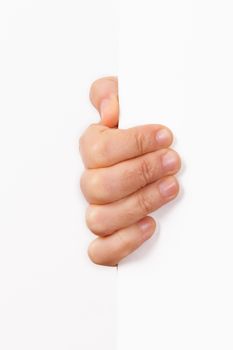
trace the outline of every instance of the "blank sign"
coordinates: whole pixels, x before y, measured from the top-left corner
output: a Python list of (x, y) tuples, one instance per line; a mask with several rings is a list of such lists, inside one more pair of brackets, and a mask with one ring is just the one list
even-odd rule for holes
[(188, 0), (148, 0), (138, 1), (122, 0), (120, 12), (121, 28), (120, 32), (119, 81), (121, 112), (120, 126), (124, 128), (139, 124), (154, 123), (164, 124), (171, 128), (175, 137), (173, 146), (180, 154), (183, 160), (182, 169), (178, 177), (181, 184), (181, 190), (177, 199), (153, 214), (158, 223), (157, 231), (153, 238), (145, 244), (143, 248), (127, 259), (119, 267), (119, 350), (133, 349), (160, 350), (180, 349), (179, 350), (233, 349), (233, 224), (232, 220), (233, 174), (232, 156), (233, 144), (232, 132), (233, 116), (233, 40), (232, 1)]
[(89, 261), (86, 252), (89, 241), (93, 238), (85, 225), (85, 210), (87, 205), (79, 190), (79, 178), (83, 170), (83, 165), (78, 153), (77, 139), (89, 124), (100, 120), (97, 112), (92, 108), (88, 98), (89, 88), (93, 80), (102, 75), (113, 74), (116, 68), (116, 39), (114, 2), (108, 0), (94, 1), (60, 0), (0, 0), (0, 7), (0, 350), (113, 350), (115, 346), (116, 290), (116, 269), (95, 266)]

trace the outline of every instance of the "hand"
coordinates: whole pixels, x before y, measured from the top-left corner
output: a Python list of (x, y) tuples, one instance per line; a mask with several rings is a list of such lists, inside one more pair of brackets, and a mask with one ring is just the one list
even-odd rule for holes
[(116, 266), (118, 262), (136, 249), (154, 233), (156, 226), (155, 220), (147, 215), (175, 198), (179, 191), (178, 182), (174, 175), (180, 170), (181, 162), (177, 153), (169, 147), (172, 143), (173, 136), (168, 128), (158, 124), (138, 126), (124, 130), (117, 129), (119, 113), (117, 77), (106, 77), (93, 82), (90, 92), (91, 101), (102, 117), (100, 122), (89, 126), (80, 139), (80, 152), (86, 169), (83, 174), (80, 181), (81, 190), (89, 203), (86, 214), (86, 220), (88, 228), (99, 237), (90, 244), (88, 252), (91, 259), (94, 263), (111, 266)]

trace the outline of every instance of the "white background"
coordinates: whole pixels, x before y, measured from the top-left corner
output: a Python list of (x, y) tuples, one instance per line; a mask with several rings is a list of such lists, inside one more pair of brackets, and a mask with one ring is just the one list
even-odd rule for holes
[[(78, 189), (78, 180), (82, 167), (75, 141), (89, 123), (97, 120), (97, 114), (88, 102), (88, 89), (92, 81), (100, 76), (117, 73), (117, 30), (114, 3), (108, 0), (64, 1), (1, 0), (0, 5), (0, 254), (0, 348), (4, 350), (23, 349), (48, 349), (113, 350), (116, 343), (116, 270), (93, 266), (86, 258), (86, 249), (91, 237), (85, 226), (84, 213), (86, 205)], [(232, 236), (231, 205), (226, 205), (232, 196), (232, 143), (231, 122), (233, 114), (232, 99), (233, 91), (232, 14), (231, 1), (151, 0), (137, 1), (121, 0), (120, 73), (121, 125), (126, 126), (151, 122), (165, 123), (173, 129), (177, 139), (175, 146), (184, 159), (181, 196), (177, 201), (155, 215), (159, 220), (158, 235), (119, 267), (119, 350), (221, 349), (232, 350), (233, 287), (232, 282)]]
[(233, 144), (232, 131), (233, 109), (233, 43), (232, 1), (228, 0), (175, 0), (145, 0), (141, 1), (121, 0), (120, 62), (119, 66), (121, 117), (121, 127), (147, 123), (159, 123), (167, 125), (173, 130), (176, 139), (174, 146), (180, 153), (183, 159), (183, 167), (180, 178), (182, 188), (179, 199), (154, 214), (159, 223), (158, 234), (139, 251), (131, 256), (119, 266), (119, 350), (172, 350), (233, 350), (233, 228), (232, 217), (233, 177), (232, 154)]
[(90, 105), (88, 99), (89, 86), (93, 80), (103, 75), (116, 74), (117, 64), (117, 32), (114, 3), (108, 0), (90, 1), (56, 0), (0, 0), (0, 7), (0, 274), (0, 350), (13, 350), (18, 349), (29, 350), (69, 350), (73, 349), (88, 350), (113, 350), (115, 346), (116, 309), (115, 305), (116, 279), (116, 269), (97, 267), (90, 263), (86, 255), (86, 249), (91, 236), (85, 226), (84, 215), (86, 204), (79, 192), (79, 179), (82, 169), (82, 164), (78, 154), (76, 140), (89, 124), (98, 120), (98, 115)]

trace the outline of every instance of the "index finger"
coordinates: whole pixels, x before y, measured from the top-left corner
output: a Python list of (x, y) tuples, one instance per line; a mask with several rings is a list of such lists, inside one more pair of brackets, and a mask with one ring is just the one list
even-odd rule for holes
[(99, 124), (92, 124), (80, 138), (80, 151), (84, 164), (86, 168), (98, 168), (110, 166), (126, 160), (137, 157), (150, 152), (153, 152), (159, 149), (169, 147), (173, 140), (172, 132), (165, 126), (158, 124), (153, 124), (138, 126), (127, 129), (111, 129)]

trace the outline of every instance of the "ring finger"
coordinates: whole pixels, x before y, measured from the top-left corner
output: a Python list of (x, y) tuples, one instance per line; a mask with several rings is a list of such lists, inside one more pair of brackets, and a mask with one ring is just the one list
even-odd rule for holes
[(104, 236), (109, 235), (120, 229), (127, 227), (135, 223), (150, 213), (156, 210), (176, 197), (179, 191), (179, 185), (177, 179), (173, 176), (168, 176), (148, 185), (131, 195), (118, 201), (109, 204), (101, 205), (91, 205), (87, 208), (86, 219), (87, 225), (91, 231), (97, 235)]

